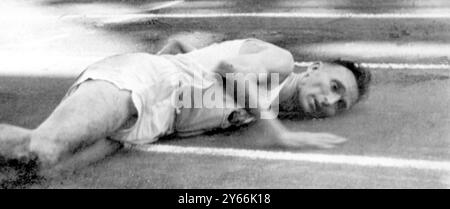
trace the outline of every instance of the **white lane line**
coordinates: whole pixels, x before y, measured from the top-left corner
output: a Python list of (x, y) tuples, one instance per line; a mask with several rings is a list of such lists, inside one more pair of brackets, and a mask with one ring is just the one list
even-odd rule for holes
[(336, 42), (328, 42), (308, 44), (304, 44), (296, 46), (292, 50), (317, 56), (322, 55), (329, 57), (353, 57), (357, 56), (366, 60), (376, 58), (374, 59), (385, 60), (394, 59), (409, 60), (413, 62), (419, 60), (432, 59), (436, 60), (437, 59), (443, 61), (437, 63), (444, 64), (448, 64), (448, 57), (450, 57), (450, 46), (447, 42), (413, 41), (406, 42), (378, 41), (338, 41)]
[(274, 12), (272, 13), (202, 13), (178, 13), (156, 14), (121, 14), (113, 15), (95, 14), (87, 15), (89, 14), (81, 15), (67, 15), (64, 17), (83, 17), (90, 18), (88, 17), (97, 18), (115, 17), (119, 16), (125, 18), (194, 18), (205, 18), (238, 17), (256, 17), (279, 18), (316, 18), (320, 19), (335, 18), (345, 18), (368, 19), (438, 19), (450, 19), (450, 14), (446, 13), (304, 13), (284, 12), (280, 12), (276, 13)]
[(358, 19), (450, 19), (450, 13), (315, 13), (293, 12), (268, 12), (264, 13), (182, 13), (160, 14), (128, 14), (106, 15), (103, 14), (67, 15), (63, 18), (86, 19), (105, 19), (104, 24), (117, 24), (127, 22), (134, 22), (143, 21), (161, 18), (181, 19), (190, 18), (224, 18), (228, 17), (239, 18), (251, 17), (258, 18), (300, 18), (323, 19), (349, 18)]
[(156, 144), (152, 145), (138, 146), (134, 148), (142, 151), (162, 153), (188, 154), (208, 156), (215, 156), (236, 157), (249, 159), (276, 160), (294, 161), (315, 163), (332, 164), (342, 164), (354, 166), (375, 167), (382, 167), (401, 168), (427, 170), (442, 171), (450, 172), (450, 161), (436, 161), (412, 159), (407, 159), (384, 157), (375, 157), (351, 155), (325, 154), (307, 153), (299, 153), (275, 151), (252, 150), (244, 149), (222, 148), (196, 147), (188, 147), (172, 145), (161, 145)]
[(184, 2), (184, 0), (175, 0), (177, 1), (172, 1), (164, 3), (160, 5), (153, 7), (146, 11), (153, 11), (157, 10), (171, 7), (179, 4)]
[[(419, 64), (399, 63), (359, 63), (360, 66), (365, 68), (372, 69), (411, 69), (432, 70), (437, 70), (439, 69), (450, 70), (450, 64)], [(301, 67), (307, 67), (314, 63), (315, 62), (295, 62), (295, 65)]]
[(450, 70), (450, 65), (448, 64), (415, 64), (395, 63), (361, 63), (362, 68), (363, 67), (369, 68), (386, 69), (421, 69), (425, 70), (440, 69), (445, 69)]

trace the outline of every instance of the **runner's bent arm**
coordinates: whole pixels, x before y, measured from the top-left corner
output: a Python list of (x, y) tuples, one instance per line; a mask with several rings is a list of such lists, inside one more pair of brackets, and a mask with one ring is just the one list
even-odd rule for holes
[(158, 52), (157, 51), (157, 55), (168, 54), (172, 54), (187, 53), (196, 49), (192, 46), (186, 43), (184, 43), (178, 40), (169, 40), (167, 44)]
[[(264, 127), (274, 140), (271, 142), (279, 145), (293, 147), (297, 147), (312, 146), (322, 148), (331, 148), (338, 144), (346, 141), (346, 139), (332, 134), (324, 133), (298, 132), (294, 132), (289, 130), (279, 121), (274, 112), (270, 109), (268, 109), (262, 105), (264, 101), (258, 101), (257, 93), (258, 90), (257, 81), (248, 80), (249, 86), (245, 90), (250, 104), (256, 104), (257, 108), (255, 109), (257, 115), (265, 114), (265, 118), (272, 118), (270, 119), (262, 119), (260, 120)], [(262, 65), (260, 69), (248, 69), (242, 64), (250, 61), (246, 60), (247, 56), (240, 56), (240, 57), (228, 60), (225, 60), (220, 63), (214, 71), (226, 79), (230, 79), (226, 75), (227, 73), (246, 72), (267, 72), (267, 69), (262, 69)], [(229, 83), (235, 82), (233, 80), (225, 80)], [(245, 104), (240, 104), (238, 105), (245, 106)]]

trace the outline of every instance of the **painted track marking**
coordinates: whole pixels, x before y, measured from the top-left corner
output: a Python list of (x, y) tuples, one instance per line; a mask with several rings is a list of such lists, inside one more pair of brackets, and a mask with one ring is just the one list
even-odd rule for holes
[(399, 168), (414, 169), (450, 172), (450, 161), (437, 161), (414, 159), (407, 159), (386, 157), (370, 156), (345, 155), (333, 154), (304, 153), (276, 151), (254, 150), (244, 149), (222, 148), (198, 147), (190, 147), (171, 145), (152, 144), (134, 147), (139, 150), (147, 152), (165, 153), (188, 154), (207, 156), (237, 157), (256, 160), (258, 159), (269, 160), (280, 160), (304, 162), (330, 164), (341, 164), (354, 166), (375, 167), (382, 167)]
[[(431, 70), (435, 69), (435, 70), (439, 69), (443, 69), (450, 70), (450, 65), (448, 64), (421, 64), (401, 63), (367, 63), (363, 62), (358, 64), (362, 67), (363, 67), (371, 69), (414, 69)], [(295, 62), (295, 65), (301, 67), (306, 67), (314, 63), (312, 62)]]

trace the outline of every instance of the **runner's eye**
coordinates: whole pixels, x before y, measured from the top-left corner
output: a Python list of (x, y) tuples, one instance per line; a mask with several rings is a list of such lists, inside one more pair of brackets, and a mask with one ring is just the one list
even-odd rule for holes
[(330, 86), (332, 92), (343, 95), (345, 91), (345, 89), (341, 82), (340, 82), (336, 80), (332, 80)]

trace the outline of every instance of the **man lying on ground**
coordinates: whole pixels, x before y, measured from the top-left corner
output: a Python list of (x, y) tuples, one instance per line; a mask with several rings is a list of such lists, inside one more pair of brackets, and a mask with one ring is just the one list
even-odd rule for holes
[[(272, 144), (297, 148), (307, 146), (322, 148), (330, 148), (347, 140), (341, 137), (327, 133), (293, 132), (284, 127), (277, 117), (279, 113), (297, 113), (304, 116), (321, 117), (328, 117), (350, 108), (367, 94), (371, 76), (369, 72), (348, 61), (317, 62), (304, 69), (295, 66), (293, 57), (291, 53), (270, 43), (255, 39), (228, 41), (217, 43), (201, 49), (196, 49), (178, 41), (172, 41), (157, 54), (138, 53), (124, 54), (110, 57), (93, 64), (86, 69), (68, 91), (65, 97), (48, 118), (40, 125), (32, 130), (5, 124), (0, 125), (0, 155), (5, 159), (17, 159), (37, 161), (41, 169), (46, 170), (65, 163), (81, 161), (87, 163), (101, 159), (121, 148), (124, 143), (137, 145), (155, 142), (162, 136), (171, 134), (183, 136), (200, 134), (208, 130), (244, 125), (259, 118)], [(204, 94), (214, 95), (214, 99)], [(209, 97), (208, 101), (198, 101)]]

